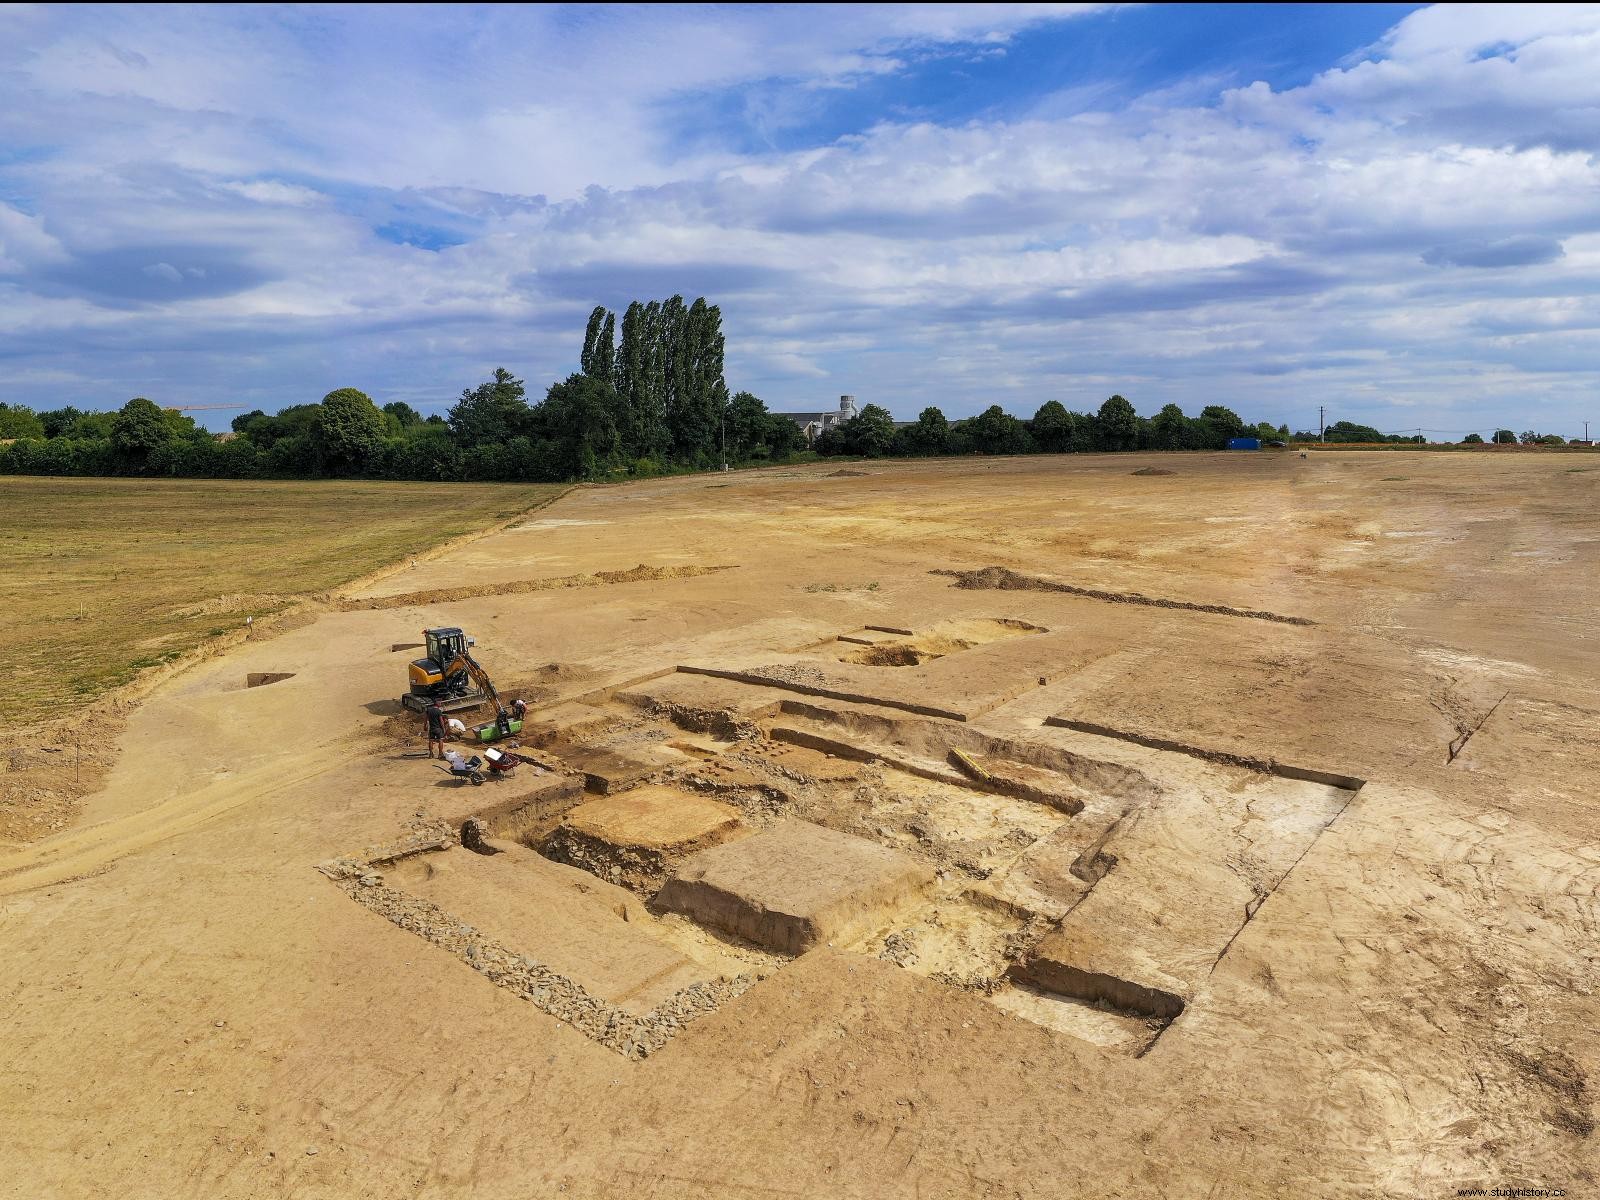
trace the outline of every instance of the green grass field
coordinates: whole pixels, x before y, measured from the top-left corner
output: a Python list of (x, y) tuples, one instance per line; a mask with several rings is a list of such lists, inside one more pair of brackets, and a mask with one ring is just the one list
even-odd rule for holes
[(134, 678), (140, 669), (167, 662), (208, 639), (288, 606), (296, 597), (336, 587), (388, 563), (547, 502), (564, 489), (552, 485), (0, 478), (0, 550), (7, 568), (0, 584), (0, 652), (11, 676), (6, 722), (17, 726), (68, 714), (70, 709)]

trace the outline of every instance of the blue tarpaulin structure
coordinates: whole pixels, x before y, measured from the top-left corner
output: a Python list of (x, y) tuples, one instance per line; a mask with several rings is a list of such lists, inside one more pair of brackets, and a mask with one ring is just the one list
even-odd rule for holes
[(1233, 450), (1259, 450), (1261, 446), (1260, 439), (1255, 437), (1237, 437), (1229, 439), (1226, 449)]

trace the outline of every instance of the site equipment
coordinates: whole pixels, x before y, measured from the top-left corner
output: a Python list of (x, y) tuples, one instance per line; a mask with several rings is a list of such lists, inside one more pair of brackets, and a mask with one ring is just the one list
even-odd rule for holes
[(452, 778), (469, 782), (473, 786), (479, 786), (484, 782), (484, 777), (480, 769), (483, 765), (480, 758), (474, 756), (470, 759), (462, 760), (459, 767), (452, 763), (448, 765), (434, 764)]
[(470, 652), (476, 641), (457, 627), (424, 629), (425, 656), (409, 663), (409, 691), (400, 698), (403, 706), (421, 712), (433, 701), (445, 712), (474, 707), (487, 699), (495, 708), (495, 721), (477, 731), (478, 740), (487, 741), (509, 736), (522, 724), (504, 708), (488, 673)]

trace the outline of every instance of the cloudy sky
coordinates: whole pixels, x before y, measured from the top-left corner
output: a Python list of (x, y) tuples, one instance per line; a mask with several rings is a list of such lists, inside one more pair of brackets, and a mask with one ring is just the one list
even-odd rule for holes
[(1230, 6), (960, 5), (872, 7), (0, 7), (0, 400), (110, 408), (139, 393), (165, 404), (239, 403), (273, 410), (347, 385), (436, 412), (499, 364), (541, 389), (575, 369), (585, 316), (593, 304), (702, 293), (724, 309), (729, 381), (782, 408), (829, 404), (845, 391), (909, 417), (931, 402), (958, 417), (998, 402), (1022, 416), (1049, 398), (1083, 410), (1120, 391), (1142, 412), (1223, 402), (1252, 419), (1314, 428), (1319, 404), (1334, 418), (1451, 434), (1503, 425), (1576, 434), (1600, 407), (1600, 6)]

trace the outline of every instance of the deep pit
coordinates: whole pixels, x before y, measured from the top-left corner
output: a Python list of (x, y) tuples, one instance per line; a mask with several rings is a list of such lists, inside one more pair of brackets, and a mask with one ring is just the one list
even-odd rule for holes
[(246, 675), (246, 688), (252, 688), (270, 685), (294, 678), (296, 673), (290, 672), (253, 672)]

